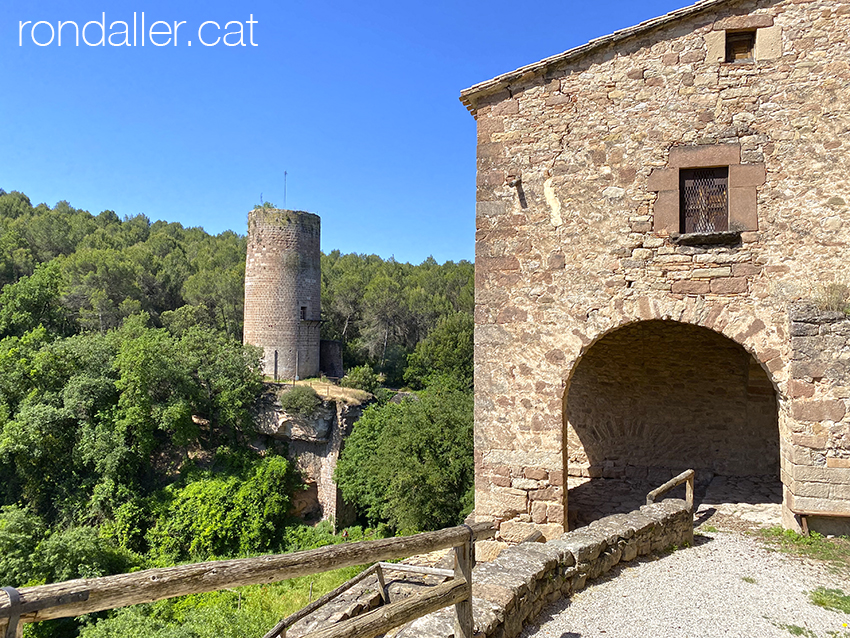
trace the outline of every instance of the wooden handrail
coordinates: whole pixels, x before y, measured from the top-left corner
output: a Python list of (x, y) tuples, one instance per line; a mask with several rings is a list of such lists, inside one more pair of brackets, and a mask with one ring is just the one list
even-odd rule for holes
[(393, 571), (405, 573), (411, 573), (421, 575), (427, 575), (448, 578), (454, 577), (454, 572), (452, 570), (415, 565), (410, 565), (402, 563), (385, 563), (383, 562), (378, 564), (385, 571)]
[(179, 596), (254, 584), (265, 584), (345, 567), (408, 557), (414, 555), (467, 544), (474, 539), (491, 537), (496, 533), (491, 523), (477, 523), (404, 537), (344, 544), (288, 554), (262, 556), (254, 558), (213, 561), (166, 568), (149, 569), (133, 573), (87, 579), (82, 579), (19, 589), (20, 604), (12, 605), (5, 595), (0, 596), (0, 632), (8, 625), (6, 619), (19, 614), (22, 624), (79, 615)]
[(689, 509), (693, 512), (694, 496), (694, 481), (695, 473), (693, 469), (689, 469), (673, 478), (657, 488), (648, 493), (646, 500), (646, 504), (653, 504), (659, 496), (686, 481), (686, 503)]

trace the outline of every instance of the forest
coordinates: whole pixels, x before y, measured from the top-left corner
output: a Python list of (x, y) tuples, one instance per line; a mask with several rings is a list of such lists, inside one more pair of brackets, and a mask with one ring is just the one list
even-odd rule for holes
[[(294, 494), (304, 485), (281, 445), (258, 445), (251, 415), (264, 385), (257, 349), (241, 343), (246, 237), (230, 231), (216, 235), (139, 215), (121, 218), (110, 210), (94, 215), (65, 203), (33, 205), (26, 194), (0, 192), (0, 582), (17, 587), (208, 559), (292, 551), (344, 540), (327, 523), (309, 527), (289, 514)], [(431, 529), (459, 522), (472, 505), (472, 344), (473, 265), (466, 261), (412, 265), (376, 256), (332, 252), (322, 255), (322, 337), (342, 341), (347, 374), (341, 383), (370, 391), (376, 396), (357, 424), (340, 460), (336, 477), (346, 499), (357, 507), (361, 519), (346, 535), (351, 540)], [(95, 637), (141, 635), (157, 638), (262, 635), (305, 596), (304, 583), (289, 582), (235, 593), (218, 592), (73, 619), (26, 625), (25, 636)], [(318, 587), (332, 588), (354, 572), (325, 575)], [(388, 401), (402, 387), (409, 392), (401, 403)]]

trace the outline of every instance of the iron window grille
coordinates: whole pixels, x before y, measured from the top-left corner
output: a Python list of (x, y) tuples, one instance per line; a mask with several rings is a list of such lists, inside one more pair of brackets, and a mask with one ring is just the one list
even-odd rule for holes
[(680, 228), (682, 233), (703, 233), (724, 232), (728, 230), (728, 167), (714, 168), (680, 169)]

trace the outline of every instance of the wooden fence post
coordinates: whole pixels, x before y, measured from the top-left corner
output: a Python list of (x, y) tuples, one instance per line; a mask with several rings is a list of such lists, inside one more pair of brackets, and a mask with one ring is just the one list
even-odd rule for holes
[(454, 547), (455, 560), (454, 565), (455, 579), (463, 579), (466, 583), (467, 598), (455, 604), (454, 638), (473, 638), (472, 582), (472, 554), (474, 550), (473, 543), (474, 536), (470, 528), (470, 538), (460, 546)]
[(375, 570), (379, 583), (380, 590), (380, 594), (384, 605), (389, 604), (389, 597), (388, 592), (384, 578), (382, 567), (380, 563), (378, 563)]
[(20, 619), (20, 611), (19, 607), (21, 600), (19, 592), (13, 587), (3, 587), (2, 590), (8, 597), (12, 613), (6, 622), (0, 622), (0, 629), (4, 638), (22, 638), (23, 632), (23, 624)]
[[(0, 636), (6, 637), (10, 635), (9, 628), (9, 622), (5, 618), (0, 621)], [(11, 638), (22, 638), (23, 632), (23, 623), (17, 622), (15, 630), (11, 634)]]

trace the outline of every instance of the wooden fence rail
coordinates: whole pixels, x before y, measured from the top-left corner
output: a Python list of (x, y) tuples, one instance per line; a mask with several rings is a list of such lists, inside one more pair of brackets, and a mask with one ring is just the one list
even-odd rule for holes
[[(310, 638), (372, 638), (384, 634), (389, 630), (447, 606), (463, 604), (471, 596), (471, 585), (462, 579), (455, 579), (436, 586), (424, 593), (418, 594), (336, 624), (309, 633)], [(456, 624), (454, 634), (456, 638), (473, 638), (472, 630), (459, 629)]]
[[(81, 579), (3, 592), (0, 596), (0, 635), (12, 638), (21, 634), (21, 624), (79, 615), (180, 596), (254, 584), (265, 584), (350, 566), (409, 557), (416, 554), (454, 547), (457, 555), (462, 554), (456, 562), (456, 579), (471, 583), (471, 562), (472, 540), (494, 536), (495, 532), (491, 523), (477, 523), (404, 537), (344, 544), (288, 554), (262, 556), (254, 558), (213, 561), (173, 567), (150, 569), (133, 573), (87, 579)], [(468, 605), (471, 620), (471, 597), (460, 606)]]

